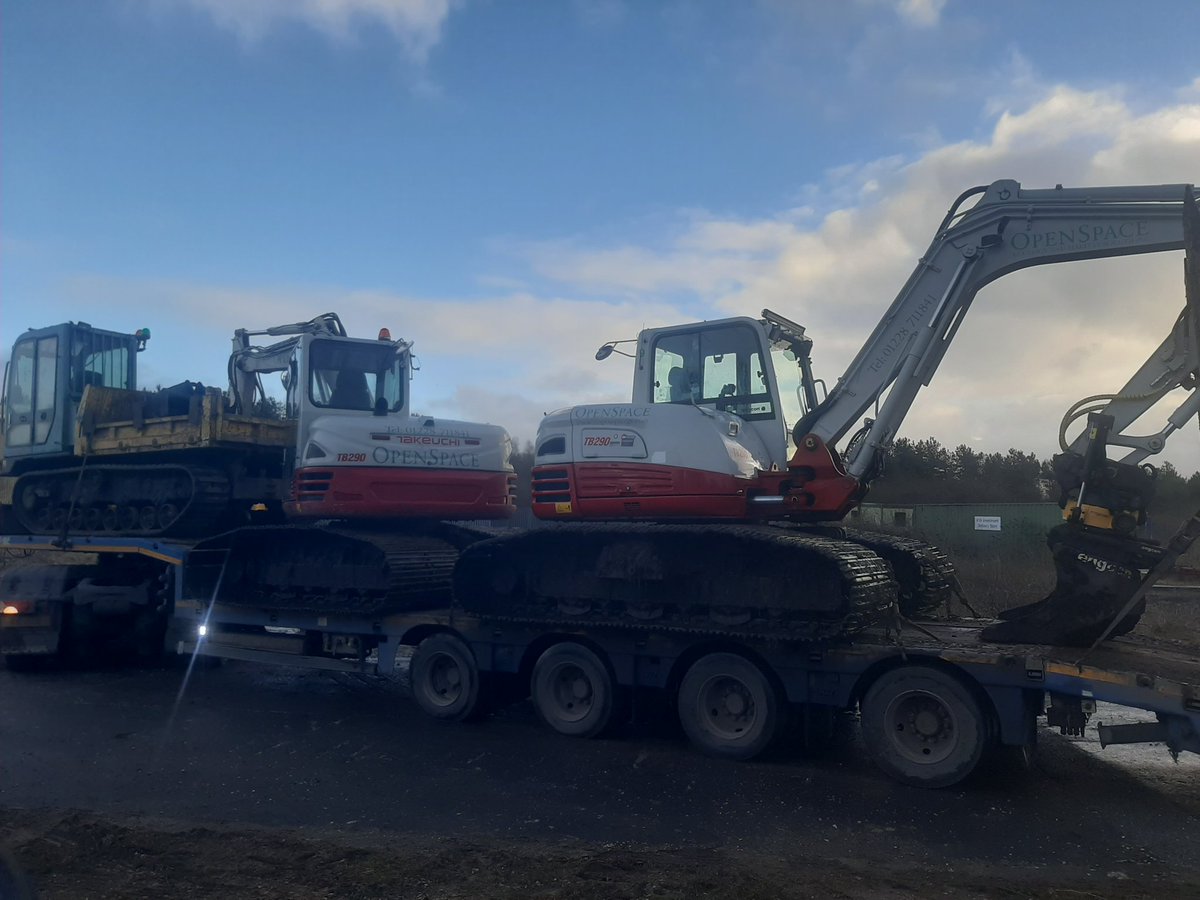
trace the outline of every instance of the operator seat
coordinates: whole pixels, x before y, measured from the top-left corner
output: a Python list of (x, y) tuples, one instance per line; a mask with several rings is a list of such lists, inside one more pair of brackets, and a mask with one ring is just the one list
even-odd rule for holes
[(335, 408), (364, 411), (372, 411), (373, 403), (364, 372), (350, 369), (344, 369), (339, 371), (336, 384), (330, 396), (328, 405)]
[(677, 366), (671, 368), (668, 373), (669, 403), (688, 403), (693, 402), (690, 380), (684, 368)]

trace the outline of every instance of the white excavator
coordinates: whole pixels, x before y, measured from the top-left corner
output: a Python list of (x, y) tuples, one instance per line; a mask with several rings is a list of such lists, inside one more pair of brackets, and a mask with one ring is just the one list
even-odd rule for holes
[[(460, 566), (460, 593), (480, 609), (520, 608), (527, 617), (563, 621), (601, 611), (612, 621), (674, 620), (680, 628), (704, 628), (707, 621), (792, 638), (843, 634), (874, 618), (888, 601), (879, 583), (894, 578), (903, 612), (915, 615), (943, 602), (955, 579), (943, 556), (919, 541), (834, 527), (866, 494), (920, 389), (929, 384), (980, 288), (1011, 272), (1035, 265), (1185, 249), (1185, 307), (1164, 341), (1119, 391), (1076, 404), (1068, 418), (1087, 416), (1087, 426), (1064, 446), (1054, 461), (1065, 521), (1049, 535), (1059, 580), (1051, 596), (1018, 609), (983, 633), (991, 641), (1087, 644), (1135, 625), (1146, 589), (1191, 540), (1194, 520), (1165, 548), (1137, 536), (1154, 492), (1153, 455), (1200, 410), (1200, 215), (1191, 184), (1030, 190), (1009, 179), (963, 192), (946, 214), (928, 250), (851, 364), (831, 390), (812, 373), (810, 338), (803, 327), (775, 313), (644, 330), (635, 340), (607, 342), (596, 359), (620, 352), (636, 360), (632, 395), (627, 402), (572, 407), (546, 415), (538, 431), (532, 493), (534, 513), (542, 519), (596, 524), (496, 542), (465, 555)], [(1164, 422), (1148, 433), (1130, 431), (1143, 414), (1168, 395), (1181, 397)]]

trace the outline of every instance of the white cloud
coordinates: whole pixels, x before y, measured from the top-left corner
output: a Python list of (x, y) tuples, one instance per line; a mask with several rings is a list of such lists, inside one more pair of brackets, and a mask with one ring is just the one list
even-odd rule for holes
[(337, 40), (348, 40), (359, 26), (381, 26), (389, 30), (411, 59), (422, 63), (440, 38), (443, 25), (455, 0), (150, 0), (159, 6), (185, 4), (207, 13), (218, 25), (231, 31), (244, 41), (253, 42), (261, 39), (273, 29), (285, 23), (301, 23)]
[(917, 27), (932, 27), (938, 25), (942, 10), (946, 4), (947, 0), (897, 0), (896, 7), (898, 13), (903, 20)]

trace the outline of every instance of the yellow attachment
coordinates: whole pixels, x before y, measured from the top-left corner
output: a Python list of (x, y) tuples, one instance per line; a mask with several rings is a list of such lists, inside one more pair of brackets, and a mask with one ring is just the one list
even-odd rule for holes
[[(1082, 508), (1080, 520), (1084, 525), (1110, 530), (1114, 529), (1114, 518), (1112, 512), (1105, 508), (1085, 504)], [(1071, 521), (1078, 504), (1073, 500), (1067, 503), (1063, 515), (1064, 520)]]

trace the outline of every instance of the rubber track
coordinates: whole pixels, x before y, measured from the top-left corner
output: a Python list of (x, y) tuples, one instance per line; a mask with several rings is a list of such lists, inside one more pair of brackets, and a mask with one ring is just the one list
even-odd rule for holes
[(954, 565), (940, 548), (916, 538), (836, 525), (799, 526), (800, 529), (859, 544), (875, 552), (891, 565), (898, 584), (898, 602), (901, 613), (908, 617), (929, 617), (944, 613), (957, 585), (957, 575)]
[(851, 635), (894, 613), (895, 584), (887, 564), (865, 547), (817, 535), (738, 525), (628, 524), (564, 524), (519, 535), (480, 542), (464, 552), (455, 575), (455, 608), (488, 620), (564, 628), (593, 627), (685, 634), (809, 642)]
[[(88, 507), (135, 506), (157, 505), (165, 499), (161, 494), (156, 498), (151, 497), (156, 480), (161, 484), (186, 474), (191, 486), (189, 497), (168, 498), (180, 508), (178, 515), (166, 527), (121, 529), (85, 528), (79, 523), (68, 527), (68, 534), (140, 537), (181, 537), (211, 534), (229, 507), (231, 490), (228, 478), (218, 469), (177, 464), (152, 465), (90, 465), (79, 467), (31, 472), (19, 478), (14, 489), (13, 510), (20, 524), (32, 533), (48, 531), (24, 506), (21, 498), (28, 492), (46, 488), (52, 492), (50, 502), (67, 510), (78, 483), (81, 497), (75, 505), (76, 513), (81, 515)], [(95, 484), (105, 480), (107, 497), (94, 497)], [(51, 529), (59, 532), (63, 526), (57, 525)]]
[[(342, 613), (369, 616), (426, 609), (445, 608), (450, 605), (452, 574), (462, 548), (485, 536), (466, 528), (438, 523), (388, 532), (308, 525), (252, 526), (229, 532), (198, 544), (196, 551), (230, 551), (217, 600), (224, 604), (294, 612)], [(215, 583), (215, 573), (184, 589), (200, 596), (210, 596)], [(227, 558), (220, 552), (212, 559), (218, 563)]]

